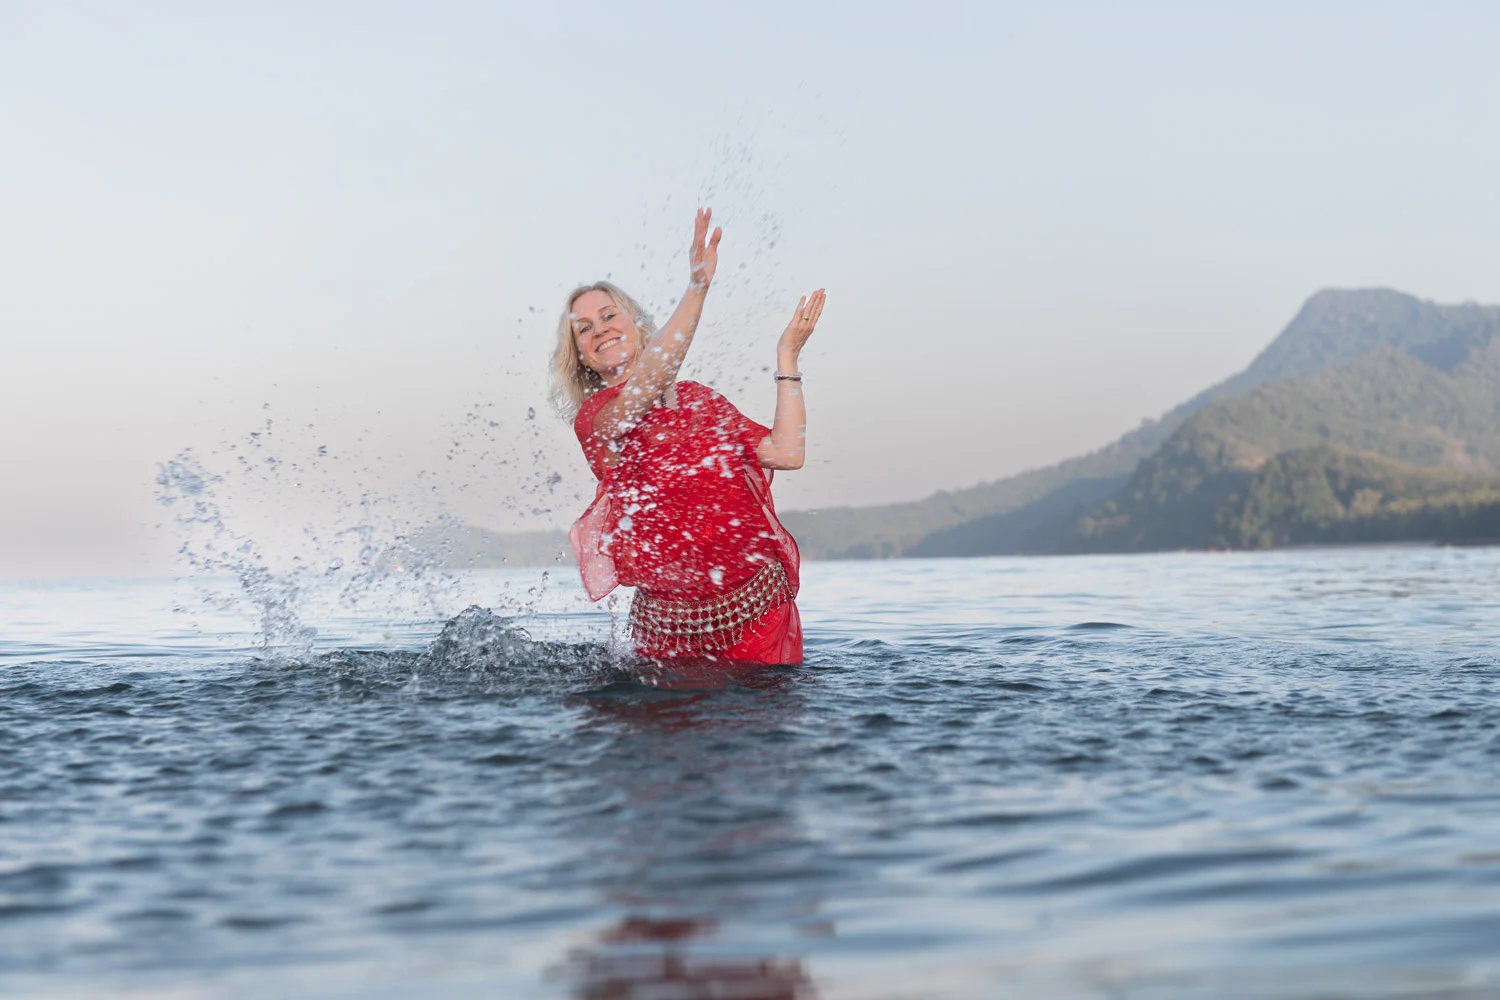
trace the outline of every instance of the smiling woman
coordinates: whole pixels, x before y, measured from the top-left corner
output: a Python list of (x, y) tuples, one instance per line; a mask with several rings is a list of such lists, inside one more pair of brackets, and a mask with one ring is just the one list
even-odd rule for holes
[(630, 614), (632, 637), (642, 655), (667, 658), (692, 657), (793, 665), (802, 661), (801, 625), (795, 601), (799, 580), (797, 544), (777, 519), (770, 491), (773, 470), (799, 469), (804, 461), (806, 416), (797, 361), (824, 308), (823, 289), (803, 298), (777, 345), (776, 414), (770, 429), (750, 419), (708, 386), (675, 378), (691, 345), (716, 268), (721, 230), (710, 231), (711, 211), (699, 210), (690, 254), (691, 282), (678, 307), (660, 331), (632, 298), (607, 281), (581, 287), (570, 293), (560, 321), (553, 367), (556, 400), (563, 415), (570, 418), (599, 486), (594, 501), (569, 534), (589, 597), (598, 601), (619, 585), (637, 587)]

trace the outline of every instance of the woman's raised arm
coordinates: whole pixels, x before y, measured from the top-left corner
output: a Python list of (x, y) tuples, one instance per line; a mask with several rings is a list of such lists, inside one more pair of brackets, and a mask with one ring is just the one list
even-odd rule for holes
[(722, 229), (714, 228), (710, 234), (711, 209), (700, 209), (697, 213), (690, 255), (690, 285), (672, 316), (648, 341), (632, 367), (622, 391), (599, 411), (593, 422), (594, 433), (610, 442), (617, 441), (629, 432), (674, 383), (693, 339), (707, 294), (717, 269), (717, 249), (722, 236)]
[(777, 348), (777, 399), (774, 420), (770, 435), (762, 440), (757, 448), (757, 457), (762, 467), (777, 470), (792, 470), (801, 468), (805, 460), (806, 412), (798, 366), (800, 351), (810, 337), (820, 317), (826, 298), (825, 290), (820, 289), (800, 300), (793, 318), (780, 338)]

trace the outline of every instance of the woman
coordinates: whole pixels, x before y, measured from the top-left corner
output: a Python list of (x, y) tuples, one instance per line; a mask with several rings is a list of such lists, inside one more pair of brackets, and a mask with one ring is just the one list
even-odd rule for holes
[(801, 621), (794, 601), (800, 576), (796, 544), (777, 519), (770, 494), (771, 470), (800, 468), (804, 462), (806, 414), (796, 362), (824, 307), (823, 289), (803, 298), (777, 346), (775, 421), (770, 429), (742, 415), (728, 400), (702, 384), (675, 379), (690, 347), (716, 267), (721, 230), (710, 231), (711, 211), (698, 211), (690, 257), (691, 283), (675, 312), (659, 331), (631, 297), (604, 281), (571, 292), (560, 320), (553, 366), (558, 407), (569, 416), (599, 485), (595, 500), (569, 533), (587, 592), (596, 601), (621, 584), (638, 588), (630, 613), (631, 635), (641, 655), (666, 658), (686, 656), (770, 664), (799, 664), (802, 659)]

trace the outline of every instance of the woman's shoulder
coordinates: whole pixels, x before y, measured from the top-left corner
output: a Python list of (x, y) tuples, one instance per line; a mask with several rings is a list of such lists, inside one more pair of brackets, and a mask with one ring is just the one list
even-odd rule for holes
[(615, 386), (600, 389), (583, 402), (574, 418), (574, 431), (580, 439), (591, 436), (593, 422), (600, 409), (619, 394), (625, 383), (621, 383)]

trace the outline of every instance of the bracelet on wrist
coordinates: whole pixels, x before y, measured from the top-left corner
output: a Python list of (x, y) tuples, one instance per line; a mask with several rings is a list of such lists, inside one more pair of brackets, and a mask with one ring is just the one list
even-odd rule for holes
[(784, 381), (801, 382), (803, 378), (801, 371), (795, 371), (790, 373), (783, 373), (779, 372), (775, 373), (773, 377), (775, 382), (779, 383)]

